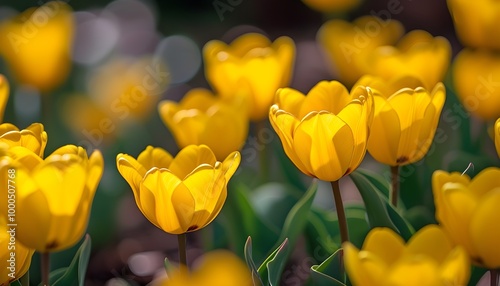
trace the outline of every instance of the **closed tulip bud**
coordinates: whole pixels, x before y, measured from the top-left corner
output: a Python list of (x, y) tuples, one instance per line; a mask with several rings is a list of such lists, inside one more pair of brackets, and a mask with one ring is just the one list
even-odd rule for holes
[(224, 98), (244, 97), (247, 103), (249, 118), (254, 121), (259, 121), (265, 118), (274, 98), (275, 93), (278, 88), (287, 86), (291, 79), (295, 54), (295, 46), (293, 40), (287, 37), (281, 37), (272, 42), (263, 35), (252, 33), (241, 35), (229, 45), (217, 40), (210, 41), (205, 45), (203, 52), (205, 63), (205, 73), (207, 79), (217, 94)]
[(500, 240), (500, 231), (498, 207), (500, 203), (500, 172), (499, 168), (490, 167), (482, 171), (472, 179), (457, 172), (449, 173), (439, 170), (434, 172), (432, 178), (432, 185), (436, 210), (436, 219), (454, 242), (464, 247), (474, 264), (491, 269), (498, 269), (500, 265), (500, 248), (498, 244)]
[(343, 85), (336, 81), (322, 81), (310, 90), (307, 96), (291, 88), (278, 89), (276, 96), (276, 103), (271, 108), (269, 114), (270, 121), (274, 129), (280, 138), (285, 152), (298, 169), (307, 175), (327, 181), (337, 181), (342, 177), (349, 174), (358, 167), (365, 155), (370, 125), (372, 120), (373, 99), (370, 91), (360, 85), (349, 93)]
[(375, 228), (368, 233), (361, 251), (349, 242), (342, 244), (345, 254), (344, 259), (347, 273), (354, 286), (379, 286), (392, 285), (396, 286), (421, 285), (453, 285), (458, 286), (467, 285), (470, 275), (470, 263), (466, 252), (461, 246), (455, 247), (442, 229), (435, 225), (428, 225), (414, 234), (406, 244), (400, 236), (388, 228)]
[(71, 64), (70, 55), (74, 30), (72, 11), (69, 5), (61, 1), (51, 1), (36, 9), (32, 8), (25, 11), (19, 15), (0, 23), (0, 53), (6, 61), (19, 83), (33, 86), (43, 92), (50, 91), (64, 82), (70, 72)]
[[(71, 145), (66, 145), (56, 150), (43, 161), (38, 155), (23, 147), (17, 146), (10, 148), (7, 156), (0, 158), (0, 171), (6, 175), (9, 169), (15, 169), (15, 176), (9, 179), (15, 181), (16, 187), (16, 238), (23, 244), (42, 253), (51, 252), (67, 249), (77, 243), (85, 232), (90, 214), (92, 201), (103, 171), (103, 159), (100, 151), (94, 151), (89, 159), (84, 148)], [(6, 204), (1, 206), (0, 210), (3, 214), (7, 214)], [(7, 185), (7, 177), (1, 177), (1, 185)], [(6, 189), (1, 195), (7, 198)]]
[(4, 113), (7, 103), (9, 96), (10, 89), (9, 86), (8, 82), (4, 76), (0, 74), (0, 123), (3, 121)]
[[(386, 80), (406, 76), (410, 76), (418, 78), (426, 89), (432, 89), (437, 83), (442, 81), (448, 69), (451, 57), (451, 47), (447, 39), (443, 37), (434, 37), (427, 32), (420, 30), (416, 30), (410, 32), (402, 38), (396, 46), (381, 46), (375, 49), (368, 55), (363, 63), (362, 70), (364, 74), (371, 74), (381, 77)], [(429, 63), (432, 63), (432, 68), (429, 68)]]
[(248, 121), (244, 107), (237, 104), (231, 104), (215, 96), (209, 91), (205, 89), (193, 89), (185, 95), (180, 103), (173, 102), (168, 100), (160, 102), (158, 107), (161, 118), (171, 131), (179, 147), (183, 148), (189, 145), (207, 145), (214, 153), (218, 160), (223, 160), (232, 152), (241, 148), (244, 143), (248, 133)]
[(453, 80), (455, 89), (460, 100), (465, 109), (469, 112), (485, 121), (493, 120), (500, 117), (500, 83), (498, 79), (500, 78), (500, 56), (496, 53), (484, 50), (479, 50), (463, 49), (455, 58), (453, 66)]
[(44, 130), (44, 126), (39, 123), (34, 123), (25, 129), (20, 130), (15, 126), (9, 123), (0, 124), (0, 142), (5, 143), (11, 147), (17, 146), (21, 146), (26, 148), (30, 150), (39, 156), (43, 157), (44, 152), (47, 142), (47, 134)]
[(427, 154), (434, 137), (445, 100), (445, 89), (443, 83), (438, 83), (431, 92), (420, 86), (418, 78), (404, 77), (391, 81), (387, 81), (369, 76), (365, 76), (355, 85), (367, 86), (373, 89), (374, 107), (374, 116), (370, 136), (368, 140), (368, 151), (373, 158), (382, 163), (392, 166), (400, 166), (416, 162), (421, 159)]
[(228, 155), (223, 162), (217, 161), (215, 155), (207, 145), (189, 145), (180, 151), (174, 159), (169, 153), (162, 149), (149, 146), (135, 159), (129, 155), (121, 154), (117, 155), (117, 167), (119, 172), (132, 188), (137, 206), (146, 218), (156, 226), (166, 232), (173, 234), (180, 234), (201, 229), (214, 220), (220, 211), (227, 196), (227, 184), (239, 165), (240, 161), (240, 154), (236, 151)]
[(447, 2), (455, 27), (456, 32), (461, 42), (466, 46), (476, 48), (480, 48), (500, 50), (500, 5), (497, 1), (485, 0), (472, 1), (462, 0), (448, 0)]
[(6, 219), (0, 215), (0, 285), (10, 285), (10, 283), (20, 278), (27, 273), (31, 263), (31, 260), (34, 250), (28, 248), (19, 242), (15, 240), (16, 236), (16, 228), (8, 227)]
[(369, 16), (364, 16), (357, 19), (352, 23), (341, 20), (331, 20), (323, 24), (317, 34), (317, 41), (321, 45), (327, 56), (331, 67), (335, 70), (337, 75), (342, 83), (351, 86), (364, 74), (362, 70), (366, 56), (374, 49), (380, 46), (390, 45), (394, 45), (403, 34), (405, 30), (399, 21), (393, 20), (385, 21), (377, 17)]

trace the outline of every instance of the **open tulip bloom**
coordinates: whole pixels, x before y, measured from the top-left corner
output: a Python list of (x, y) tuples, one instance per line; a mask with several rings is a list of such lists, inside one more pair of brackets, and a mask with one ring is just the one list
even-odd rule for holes
[(36, 154), (43, 159), (44, 152), (47, 142), (47, 134), (44, 130), (44, 126), (39, 123), (34, 123), (25, 129), (20, 130), (15, 126), (9, 123), (0, 124), (0, 141), (12, 147), (17, 146), (21, 146), (26, 148), (30, 150)]
[[(121, 154), (117, 155), (117, 167), (120, 173), (132, 188), (137, 206), (147, 219), (156, 226), (166, 232), (179, 235), (179, 252), (182, 257), (185, 245), (181, 245), (185, 233), (201, 229), (214, 220), (220, 211), (227, 197), (227, 184), (239, 165), (240, 161), (240, 154), (236, 151), (228, 155), (226, 159), (222, 162), (217, 161), (215, 156), (211, 149), (205, 145), (189, 145), (180, 151), (175, 158), (163, 149), (149, 146), (135, 159), (129, 155)], [(181, 257), (181, 262), (185, 263), (185, 258)]]
[(382, 286), (391, 285), (398, 286), (451, 285), (460, 286), (467, 285), (470, 274), (470, 262), (465, 250), (460, 246), (455, 247), (442, 229), (435, 225), (427, 225), (412, 236), (407, 243), (395, 232), (387, 228), (375, 228), (370, 231), (365, 239), (361, 251), (349, 242), (342, 245), (345, 252), (345, 263), (347, 272), (352, 283), (357, 286)]

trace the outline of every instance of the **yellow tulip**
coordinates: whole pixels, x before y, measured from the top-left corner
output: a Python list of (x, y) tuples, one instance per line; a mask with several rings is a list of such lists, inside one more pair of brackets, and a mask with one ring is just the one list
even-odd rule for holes
[(0, 73), (0, 123), (3, 121), (4, 113), (9, 96), (10, 89), (9, 86), (7, 79), (2, 75)]
[(204, 255), (195, 261), (196, 269), (190, 272), (185, 268), (181, 268), (168, 276), (169, 277), (153, 283), (152, 286), (253, 286), (251, 272), (242, 260), (232, 253), (226, 250), (214, 250)]
[(307, 175), (326, 181), (335, 181), (355, 170), (361, 162), (365, 155), (370, 125), (372, 120), (373, 99), (370, 90), (360, 86), (352, 90), (350, 94), (342, 84), (336, 81), (322, 81), (312, 88), (306, 96), (298, 91), (290, 88), (284, 88), (277, 91), (276, 98), (276, 104), (271, 107), (269, 113), (270, 122), (281, 140), (285, 152), (298, 169)]
[(361, 4), (362, 0), (302, 0), (305, 4), (311, 8), (320, 12), (327, 13), (342, 12), (351, 10), (357, 7)]
[(487, 0), (472, 1), (462, 0), (448, 0), (447, 2), (455, 27), (456, 32), (461, 42), (466, 46), (476, 48), (494, 49), (499, 51), (500, 47), (500, 5), (497, 1)]
[(404, 77), (397, 80), (387, 82), (379, 78), (365, 76), (355, 85), (367, 86), (373, 90), (374, 107), (374, 116), (368, 143), (368, 152), (379, 162), (392, 166), (400, 166), (416, 162), (424, 157), (429, 149), (434, 137), (445, 100), (445, 88), (442, 83), (438, 83), (431, 92), (422, 87), (418, 87), (418, 78)]
[[(434, 37), (425, 31), (419, 30), (411, 31), (401, 39), (397, 46), (380, 46), (369, 53), (362, 64), (362, 70), (364, 74), (370, 74), (382, 77), (386, 80), (398, 77), (406, 76), (410, 76), (418, 78), (422, 81), (424, 87), (430, 90), (439, 82), (443, 80), (448, 68), (451, 57), (451, 47), (447, 39), (443, 37)], [(432, 67), (429, 67), (429, 63), (432, 63)]]
[(156, 106), (160, 96), (166, 89), (170, 81), (170, 77), (164, 65), (149, 56), (139, 58), (134, 58), (118, 57), (112, 59), (95, 70), (89, 78), (88, 87), (88, 92), (92, 99), (108, 116), (114, 122), (119, 123), (131, 118), (140, 120), (150, 115)]
[(453, 66), (453, 76), (454, 86), (458, 96), (462, 104), (466, 110), (485, 121), (492, 120), (500, 117), (500, 86), (498, 80), (500, 76), (500, 55), (484, 50), (479, 50), (463, 49), (455, 58)]
[(16, 228), (8, 227), (6, 219), (2, 216), (0, 216), (0, 262), (0, 285), (10, 285), (10, 283), (22, 277), (28, 270), (30, 266), (31, 260), (34, 250), (28, 248), (16, 240)]
[(374, 49), (380, 46), (395, 44), (399, 38), (403, 35), (404, 29), (402, 25), (399, 21), (393, 20), (385, 21), (377, 17), (371, 16), (363, 16), (350, 23), (343, 20), (331, 20), (323, 24), (319, 30), (317, 36), (318, 43), (320, 44), (328, 57), (331, 66), (335, 68), (337, 72), (336, 74), (342, 83), (351, 86), (364, 74), (362, 70), (365, 57)]
[(236, 151), (228, 155), (223, 162), (218, 161), (210, 148), (205, 145), (189, 145), (180, 151), (175, 158), (163, 149), (149, 146), (136, 159), (126, 154), (118, 154), (117, 159), (117, 167), (119, 172), (132, 188), (137, 206), (148, 220), (163, 231), (173, 234), (180, 234), (201, 229), (213, 221), (220, 211), (227, 196), (227, 183), (236, 170), (240, 162), (240, 154)]
[(232, 152), (241, 148), (244, 143), (248, 133), (248, 120), (242, 106), (239, 106), (225, 102), (220, 98), (215, 97), (209, 90), (201, 89), (194, 89), (187, 93), (179, 104), (175, 102), (167, 100), (160, 102), (158, 107), (161, 118), (171, 131), (179, 147), (183, 148), (189, 145), (198, 145), (205, 144), (212, 150), (218, 160), (223, 160)]
[(281, 37), (272, 42), (263, 35), (252, 33), (241, 35), (229, 45), (217, 40), (213, 40), (207, 43), (203, 50), (205, 65), (205, 73), (207, 79), (217, 94), (224, 98), (244, 97), (249, 107), (249, 118), (254, 121), (258, 121), (264, 119), (273, 101), (275, 93), (278, 88), (287, 86), (291, 79), (295, 54), (295, 46), (293, 40), (288, 37)]
[(25, 129), (20, 130), (15, 126), (8, 123), (4, 123), (0, 125), (0, 142), (5, 143), (11, 147), (17, 146), (21, 146), (26, 148), (37, 154), (38, 156), (43, 157), (44, 152), (47, 142), (47, 134), (44, 130), (44, 126), (39, 123), (34, 123)]
[(414, 234), (406, 244), (400, 236), (388, 228), (375, 228), (368, 233), (361, 250), (348, 242), (342, 245), (345, 253), (344, 260), (347, 273), (354, 286), (384, 286), (388, 285), (399, 286), (419, 286), (423, 285), (430, 286), (466, 286), (470, 276), (470, 262), (466, 252), (461, 246), (455, 247), (442, 229), (436, 225), (428, 225)]
[(477, 265), (491, 269), (496, 269), (500, 267), (500, 249), (498, 245), (500, 238), (500, 229), (498, 207), (500, 203), (500, 168), (490, 167), (482, 171), (471, 180), (468, 176), (455, 172), (449, 173), (439, 170), (434, 172), (432, 179), (434, 199), (436, 210), (436, 218), (441, 225), (455, 243), (464, 247), (468, 253), (472, 261)]
[(494, 140), (497, 153), (500, 158), (500, 118), (495, 122), (494, 129)]
[(4, 57), (19, 83), (33, 86), (43, 92), (48, 92), (63, 83), (69, 74), (71, 66), (70, 54), (73, 38), (74, 26), (71, 8), (63, 1), (51, 1), (37, 9), (33, 8), (27, 10), (19, 15), (0, 23), (0, 54)]
[[(101, 153), (96, 149), (88, 159), (86, 151), (82, 148), (72, 145), (66, 145), (56, 150), (43, 161), (38, 155), (23, 147), (16, 146), (9, 149), (8, 156), (0, 158), (0, 172), (7, 174), (9, 169), (15, 169), (15, 176), (11, 180), (15, 181), (16, 187), (16, 238), (23, 244), (42, 253), (63, 250), (72, 246), (80, 240), (86, 230), (93, 198), (103, 171), (103, 159)], [(6, 177), (1, 177), (1, 185), (7, 185)], [(7, 211), (4, 205), (0, 210), (6, 215)], [(2, 196), (7, 197), (6, 190), (2, 189)]]

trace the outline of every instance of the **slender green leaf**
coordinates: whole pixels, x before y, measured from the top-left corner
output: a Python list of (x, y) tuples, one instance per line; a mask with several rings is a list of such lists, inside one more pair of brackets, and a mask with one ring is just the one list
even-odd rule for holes
[(340, 263), (339, 256), (341, 249), (339, 249), (319, 265), (315, 265), (311, 266), (311, 278), (315, 286), (345, 286), (346, 284), (342, 282), (345, 278), (340, 277)]
[(270, 286), (278, 286), (280, 281), (281, 275), (287, 261), (290, 250), (290, 244), (288, 243), (288, 239), (285, 239), (283, 243), (279, 247), (277, 251), (273, 257), (266, 263), (266, 267), (268, 271), (268, 282)]
[(78, 250), (69, 266), (52, 271), (49, 276), (50, 285), (55, 286), (71, 286), (73, 285), (84, 286), (86, 273), (87, 268), (90, 255), (91, 247), (91, 237), (87, 234), (82, 244)]
[(263, 283), (259, 275), (255, 262), (253, 261), (252, 252), (252, 241), (250, 236), (249, 236), (245, 244), (245, 249), (244, 253), (245, 257), (245, 260), (248, 266), (252, 273), (253, 286), (263, 286)]

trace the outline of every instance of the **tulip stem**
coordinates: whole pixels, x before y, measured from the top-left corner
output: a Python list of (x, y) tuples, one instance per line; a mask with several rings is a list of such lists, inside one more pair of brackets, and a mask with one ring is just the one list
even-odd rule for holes
[(399, 166), (391, 166), (391, 173), (392, 187), (391, 202), (394, 207), (397, 207), (399, 192)]
[(186, 234), (184, 233), (177, 235), (178, 239), (179, 253), (179, 263), (183, 265), (187, 266), (186, 244)]
[(499, 273), (497, 269), (490, 269), (490, 285), (493, 286), (498, 286), (498, 279)]
[[(338, 180), (336, 181), (332, 181), (331, 183), (336, 209), (338, 220), (341, 239), (341, 243), (348, 242), (349, 238), (346, 217), (342, 199)], [(344, 276), (343, 250), (342, 248), (339, 253), (339, 257), (340, 273), (341, 277)]]
[(49, 252), (43, 252), (45, 253), (41, 253), (41, 268), (42, 284), (45, 286), (49, 286), (49, 281), (50, 265), (50, 261)]

